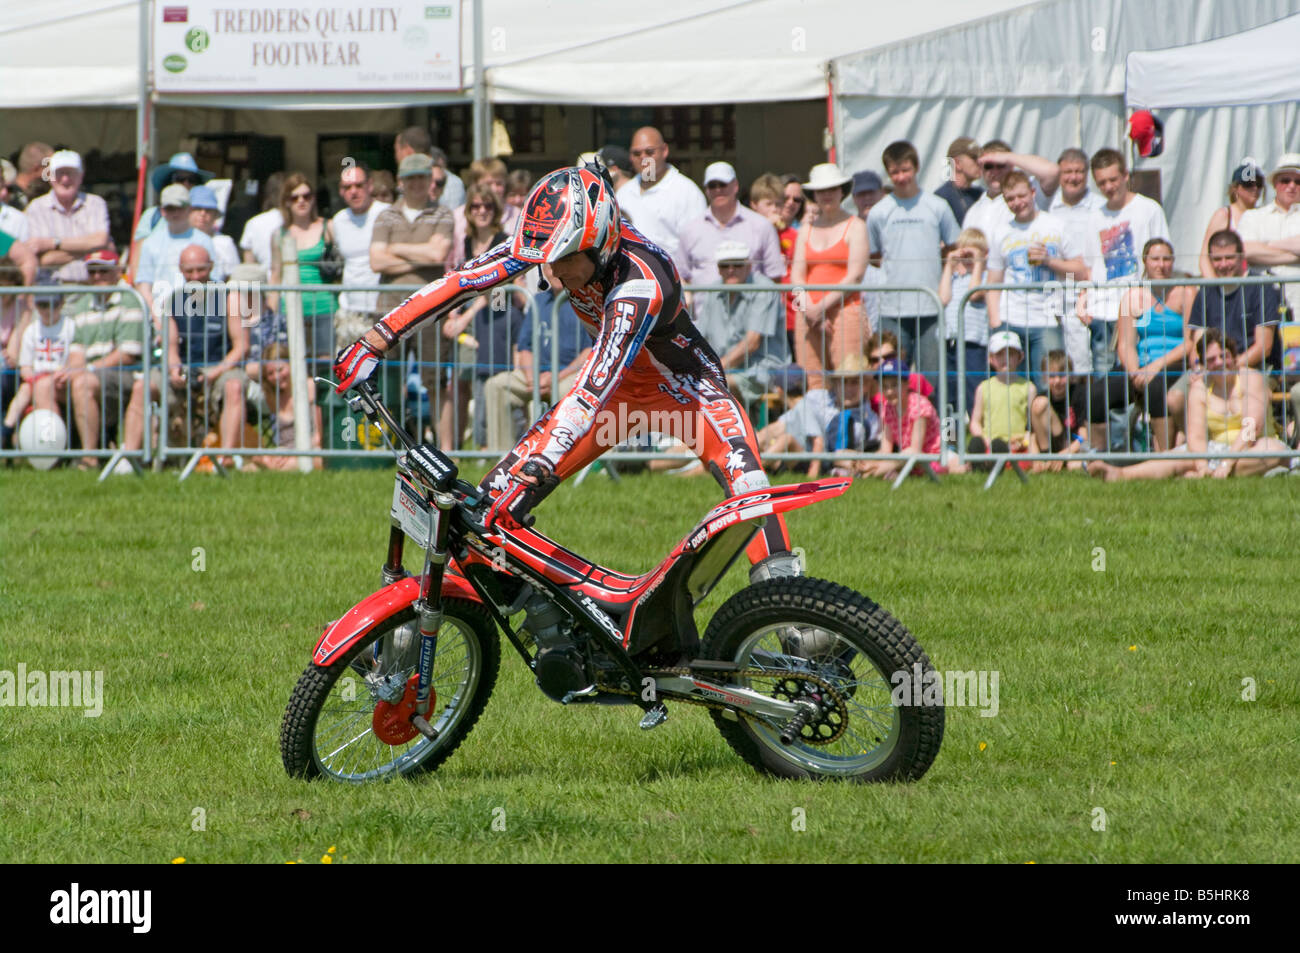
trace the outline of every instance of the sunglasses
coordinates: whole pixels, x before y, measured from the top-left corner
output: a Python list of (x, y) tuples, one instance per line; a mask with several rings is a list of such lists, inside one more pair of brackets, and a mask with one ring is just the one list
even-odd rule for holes
[(1291, 186), (1300, 185), (1300, 178), (1289, 176), (1280, 176), (1274, 179), (1274, 183), (1276, 187), (1285, 186)]
[(885, 360), (891, 359), (895, 357), (895, 352), (891, 351), (886, 353), (879, 353), (871, 355), (869, 359), (872, 363), (879, 363)]
[(718, 190), (725, 189), (730, 183), (719, 182), (715, 181), (716, 182), (710, 182), (705, 185), (706, 190)]
[(726, 262), (718, 264), (718, 270), (742, 270), (747, 267), (748, 263), (746, 262)]
[(491, 205), (479, 203), (469, 205), (469, 211), (484, 211), (493, 212), (495, 211), (495, 207)]
[(447, 177), (431, 177), (432, 186), (439, 188), (444, 187), (447, 181)]
[(200, 180), (196, 177), (191, 175), (174, 175), (172, 180), (174, 183), (183, 185), (187, 187), (191, 187), (200, 184)]
[(291, 194), (290, 199), (296, 202), (301, 201), (310, 201), (312, 198), (312, 192), (302, 193), (296, 192)]

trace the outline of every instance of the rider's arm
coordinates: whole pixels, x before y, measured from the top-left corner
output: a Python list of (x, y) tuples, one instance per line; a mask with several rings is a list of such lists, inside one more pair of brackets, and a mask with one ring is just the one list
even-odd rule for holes
[(476, 267), (451, 272), (426, 285), (381, 319), (362, 338), (380, 354), (412, 333), (428, 319), (441, 317), (468, 301), (479, 292), (510, 280), (532, 265), (509, 256), (509, 244), (503, 243), (479, 259)]

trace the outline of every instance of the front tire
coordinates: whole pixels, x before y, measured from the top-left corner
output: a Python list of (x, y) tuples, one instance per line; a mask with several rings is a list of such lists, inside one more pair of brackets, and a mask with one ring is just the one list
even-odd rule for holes
[[(857, 592), (828, 581), (805, 577), (777, 578), (753, 585), (732, 596), (711, 620), (702, 651), (706, 658), (735, 662), (747, 670), (763, 669), (763, 676), (738, 676), (732, 682), (784, 700), (809, 699), (820, 707), (819, 721), (805, 727), (790, 745), (781, 742), (782, 725), (743, 715), (715, 710), (710, 713), (723, 736), (745, 761), (761, 772), (789, 778), (835, 779), (859, 782), (918, 780), (935, 760), (943, 736), (943, 705), (894, 705), (892, 676), (898, 672), (933, 671), (929, 659), (908, 631), (879, 606)], [(812, 682), (799, 680), (801, 672), (815, 675), (835, 688), (834, 697)]]
[[(434, 706), (426, 718), (439, 735), (432, 741), (417, 733), (406, 743), (391, 745), (375, 737), (373, 719), (383, 691), (393, 692), (408, 683), (418, 664), (418, 619), (413, 607), (401, 611), (361, 639), (342, 659), (327, 667), (308, 665), (294, 690), (282, 722), (280, 745), (284, 767), (291, 776), (309, 779), (322, 776), (341, 781), (360, 783), (433, 770), (450, 756), (472, 729), (494, 687), (499, 665), (499, 643), (494, 622), (482, 606), (465, 600), (445, 599), (433, 670)], [(387, 645), (393, 657), (384, 659), (382, 647)]]

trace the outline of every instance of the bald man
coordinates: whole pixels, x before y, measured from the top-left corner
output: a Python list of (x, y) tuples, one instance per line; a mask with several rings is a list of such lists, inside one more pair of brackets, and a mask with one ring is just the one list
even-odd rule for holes
[[(221, 448), (240, 447), (245, 413), (244, 393), (249, 380), (241, 367), (248, 350), (248, 332), (237, 313), (228, 309), (225, 285), (212, 281), (213, 261), (209, 249), (194, 242), (180, 250), (178, 265), (184, 283), (172, 289), (166, 298), (156, 299), (155, 318), (169, 321), (168, 357), (166, 367), (170, 384), (177, 389), (189, 383), (202, 388), (208, 409), (220, 407), (219, 435)], [(127, 450), (140, 449), (143, 441), (143, 412), (145, 391), (143, 379), (134, 385), (126, 416), (126, 434), (122, 447)], [(203, 421), (190, 421), (185, 436), (185, 447), (201, 447), (206, 430)], [(157, 368), (151, 376), (150, 391), (156, 396), (163, 376)], [(223, 465), (234, 462), (226, 456)]]
[(681, 249), (680, 236), (688, 223), (703, 216), (709, 206), (700, 188), (668, 162), (669, 148), (659, 131), (652, 127), (643, 127), (635, 133), (629, 149), (636, 176), (617, 190), (616, 197), (621, 210), (644, 236), (663, 249), (673, 260), (680, 274), (685, 274), (687, 263)]

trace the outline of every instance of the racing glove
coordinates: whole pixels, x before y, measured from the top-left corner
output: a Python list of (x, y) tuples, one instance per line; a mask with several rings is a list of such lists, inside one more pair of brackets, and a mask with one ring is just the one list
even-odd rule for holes
[(506, 529), (514, 529), (532, 525), (533, 520), (529, 514), (532, 507), (546, 497), (560, 482), (550, 465), (544, 458), (532, 456), (515, 473), (511, 474), (506, 488), (492, 501), (485, 518), (484, 525), (490, 529), (499, 521)]
[(333, 368), (337, 381), (336, 392), (342, 394), (369, 378), (383, 356), (370, 345), (363, 338), (340, 350), (336, 356)]

